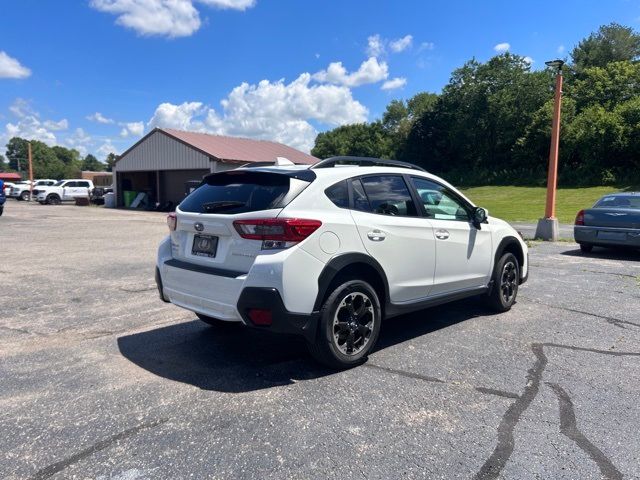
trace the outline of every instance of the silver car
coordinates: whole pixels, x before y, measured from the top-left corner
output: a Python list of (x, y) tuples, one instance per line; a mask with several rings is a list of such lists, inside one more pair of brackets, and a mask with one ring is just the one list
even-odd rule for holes
[(590, 252), (594, 246), (613, 247), (629, 247), (640, 248), (640, 192), (624, 192), (603, 196), (592, 208), (581, 210), (576, 216), (574, 228), (574, 237), (583, 252)]

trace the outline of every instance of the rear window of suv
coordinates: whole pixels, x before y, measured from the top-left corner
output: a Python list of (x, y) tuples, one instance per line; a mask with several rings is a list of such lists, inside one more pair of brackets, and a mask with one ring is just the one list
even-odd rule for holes
[(206, 177), (202, 184), (184, 199), (180, 204), (179, 209), (185, 212), (220, 214), (236, 214), (284, 207), (289, 203), (310, 184), (306, 181), (289, 177), (288, 175), (268, 172), (232, 171)]

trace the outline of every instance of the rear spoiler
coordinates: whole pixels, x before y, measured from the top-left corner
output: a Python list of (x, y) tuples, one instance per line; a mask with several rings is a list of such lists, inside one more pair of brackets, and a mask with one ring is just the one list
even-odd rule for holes
[(250, 176), (270, 177), (275, 178), (281, 175), (309, 182), (311, 182), (317, 178), (316, 173), (309, 169), (290, 169), (279, 167), (277, 169), (266, 167), (255, 167), (252, 168), (229, 170), (223, 172), (207, 174), (203, 178), (203, 183), (207, 183), (213, 185), (217, 184), (228, 177), (241, 176), (245, 177)]

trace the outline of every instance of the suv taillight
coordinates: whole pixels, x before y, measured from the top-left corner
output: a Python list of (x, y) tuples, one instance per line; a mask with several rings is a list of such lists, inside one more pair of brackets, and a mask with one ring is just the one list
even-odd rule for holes
[(170, 232), (175, 231), (176, 229), (177, 224), (177, 220), (175, 212), (174, 212), (167, 214), (167, 224)]
[(575, 220), (575, 225), (584, 225), (584, 210), (580, 210), (577, 214)]
[(261, 240), (263, 241), (262, 249), (268, 249), (287, 248), (305, 239), (319, 228), (323, 223), (317, 220), (293, 218), (267, 218), (265, 219), (259, 219), (237, 220), (233, 222), (235, 228), (241, 237), (246, 239)]

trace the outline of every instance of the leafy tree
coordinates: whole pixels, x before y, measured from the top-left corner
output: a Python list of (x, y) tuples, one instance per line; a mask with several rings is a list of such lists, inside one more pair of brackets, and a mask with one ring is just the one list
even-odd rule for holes
[(584, 69), (579, 78), (565, 89), (567, 94), (576, 100), (578, 109), (582, 109), (594, 105), (600, 105), (610, 109), (621, 103), (636, 97), (640, 94), (640, 63), (633, 63), (629, 61), (617, 61), (608, 63), (602, 67), (591, 67)]
[(28, 164), (27, 140), (17, 137), (12, 137), (6, 145), (6, 156), (9, 162), (9, 167), (14, 170), (24, 170)]
[(0, 171), (4, 172), (8, 170), (9, 168), (9, 167), (8, 163), (3, 155), (0, 155)]
[(111, 172), (113, 171), (113, 168), (118, 157), (115, 153), (112, 152), (107, 155), (105, 162), (106, 166), (106, 171)]
[(311, 152), (315, 157), (321, 158), (342, 155), (389, 158), (390, 154), (390, 146), (381, 122), (374, 122), (370, 124), (355, 124), (342, 126), (327, 132), (320, 133), (316, 139), (315, 145)]
[(64, 172), (63, 177), (68, 178), (76, 178), (80, 176), (81, 166), (81, 162), (80, 153), (75, 149), (70, 149), (60, 146), (53, 146), (52, 150), (56, 156), (64, 165)]
[(104, 171), (106, 167), (104, 163), (100, 162), (95, 156), (91, 154), (87, 154), (83, 160), (81, 164), (81, 169), (84, 171)]
[(60, 179), (65, 177), (65, 164), (57, 157), (52, 148), (40, 141), (35, 140), (31, 142), (32, 150), (33, 170), (34, 178), (45, 178)]
[(573, 50), (571, 54), (572, 61), (574, 66), (578, 72), (590, 67), (603, 67), (611, 62), (636, 60), (640, 55), (640, 36), (632, 28), (622, 26), (616, 23), (601, 26), (598, 31), (593, 33), (588, 37), (580, 42)]

